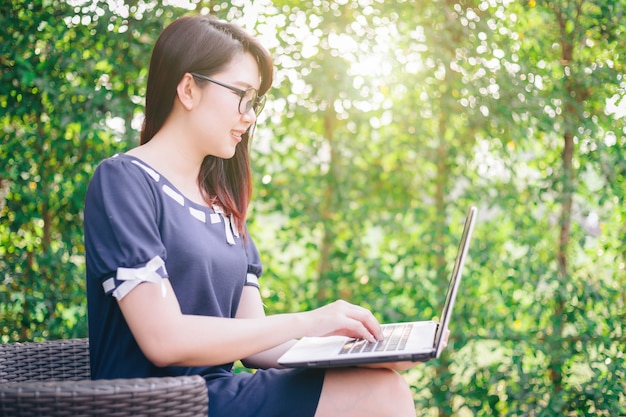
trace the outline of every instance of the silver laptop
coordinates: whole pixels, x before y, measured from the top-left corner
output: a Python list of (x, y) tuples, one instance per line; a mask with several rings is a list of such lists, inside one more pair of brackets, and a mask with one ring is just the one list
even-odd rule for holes
[(305, 337), (300, 340), (279, 358), (278, 363), (285, 367), (327, 367), (350, 366), (373, 363), (404, 361), (424, 362), (439, 357), (443, 348), (442, 341), (445, 331), (448, 327), (460, 282), (462, 270), (467, 253), (476, 218), (477, 208), (472, 206), (469, 210), (466, 218), (463, 232), (459, 245), (448, 288), (440, 322), (432, 321), (421, 321), (387, 324), (382, 325), (384, 337), (381, 341), (373, 342), (341, 336), (317, 337)]

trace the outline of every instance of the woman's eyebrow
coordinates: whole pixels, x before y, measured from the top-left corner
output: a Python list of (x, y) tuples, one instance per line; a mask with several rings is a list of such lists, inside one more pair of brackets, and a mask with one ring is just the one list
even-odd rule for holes
[[(258, 87), (256, 87), (248, 82), (243, 80), (237, 80), (232, 82), (233, 84), (241, 86), (247, 89), (248, 88), (254, 88), (258, 90)], [(259, 80), (259, 88), (261, 84), (261, 80)]]
[(238, 81), (233, 83), (243, 86), (245, 89), (252, 88), (259, 90), (258, 89), (258, 88), (246, 82), (242, 81)]

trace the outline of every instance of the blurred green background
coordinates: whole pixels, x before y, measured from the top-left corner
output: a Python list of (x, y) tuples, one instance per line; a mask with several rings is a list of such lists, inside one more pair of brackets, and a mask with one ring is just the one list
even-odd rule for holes
[(440, 359), (407, 372), (420, 416), (625, 416), (626, 188), (626, 0), (486, 0), (388, 1), (370, 0), (254, 1), (4, 0), (0, 12), (0, 343), (87, 336), (81, 207), (88, 182), (99, 160), (138, 144), (148, 63), (153, 43), (163, 27), (177, 17), (192, 13), (213, 14), (240, 24), (259, 37), (275, 57), (276, 80), (252, 144), (255, 196), (248, 225), (265, 262), (261, 288), (269, 314), (311, 309), (340, 297), (372, 309), (382, 321), (438, 317), (467, 206), (478, 205), (479, 215), (453, 323), (450, 345)]

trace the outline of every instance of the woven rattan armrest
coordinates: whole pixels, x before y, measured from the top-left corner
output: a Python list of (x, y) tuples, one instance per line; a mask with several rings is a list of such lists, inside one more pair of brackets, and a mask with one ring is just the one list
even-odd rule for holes
[(201, 376), (99, 380), (91, 381), (89, 367), (89, 339), (77, 339), (24, 343), (0, 344), (0, 416), (22, 417), (31, 416), (59, 417), (64, 416), (104, 416), (108, 417), (125, 416), (174, 416), (178, 417), (195, 416), (206, 417), (208, 412), (208, 396), (205, 380)]
[(90, 379), (89, 350), (89, 339), (84, 337), (79, 339), (58, 340), (39, 342), (0, 344), (0, 383), (7, 382), (36, 381), (58, 381)]
[(31, 416), (48, 416), (52, 417), (71, 416), (139, 416), (206, 417), (208, 412), (208, 398), (206, 385), (203, 377), (192, 376), (155, 378), (69, 381), (39, 382), (22, 382), (0, 383), (0, 415), (20, 417)]

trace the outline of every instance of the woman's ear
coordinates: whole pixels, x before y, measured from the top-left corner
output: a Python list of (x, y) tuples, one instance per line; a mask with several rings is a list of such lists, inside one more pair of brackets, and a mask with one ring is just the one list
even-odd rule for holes
[(197, 85), (192, 75), (188, 73), (185, 73), (179, 82), (177, 86), (177, 95), (178, 99), (183, 107), (188, 111), (193, 109), (194, 101), (194, 95), (197, 91)]

